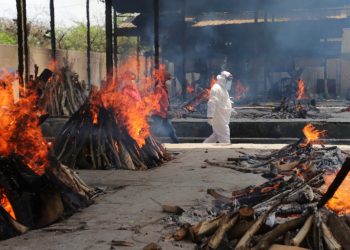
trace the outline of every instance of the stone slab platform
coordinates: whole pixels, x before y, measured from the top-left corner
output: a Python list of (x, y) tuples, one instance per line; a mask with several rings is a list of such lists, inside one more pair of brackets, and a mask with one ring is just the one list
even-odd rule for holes
[[(327, 130), (327, 138), (336, 143), (341, 143), (350, 144), (350, 119), (340, 118), (335, 119), (323, 120), (294, 119), (288, 120), (251, 120), (245, 119), (235, 120), (231, 120), (230, 126), (232, 142), (238, 143), (242, 142), (261, 143), (288, 143), (303, 136), (302, 131), (303, 127), (308, 123), (311, 123), (319, 129), (323, 129)], [(173, 120), (173, 124), (176, 130), (178, 136), (182, 142), (200, 142), (211, 134), (211, 128), (206, 119), (181, 119)], [(67, 118), (48, 118), (42, 126), (44, 136), (51, 138), (55, 137), (67, 120)]]

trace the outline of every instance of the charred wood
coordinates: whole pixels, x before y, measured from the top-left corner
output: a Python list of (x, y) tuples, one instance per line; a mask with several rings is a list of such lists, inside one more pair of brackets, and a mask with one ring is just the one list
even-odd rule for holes
[(350, 239), (349, 237), (350, 233), (350, 229), (346, 224), (346, 223), (341, 220), (336, 214), (330, 213), (328, 217), (328, 224), (330, 229), (336, 240), (340, 243), (344, 250), (345, 249), (350, 249)]

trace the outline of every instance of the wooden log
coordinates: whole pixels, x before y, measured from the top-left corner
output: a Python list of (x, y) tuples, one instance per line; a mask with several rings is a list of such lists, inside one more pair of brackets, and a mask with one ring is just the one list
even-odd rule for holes
[(289, 171), (293, 169), (298, 165), (299, 165), (300, 161), (298, 160), (296, 161), (294, 161), (286, 163), (280, 163), (280, 161), (272, 162), (271, 163), (280, 171)]
[(350, 229), (346, 224), (346, 223), (341, 220), (336, 214), (330, 213), (328, 217), (328, 225), (332, 233), (336, 239), (341, 245), (344, 249), (350, 249), (350, 236), (349, 238), (350, 233)]
[(209, 235), (213, 233), (218, 228), (225, 216), (223, 215), (225, 214), (222, 214), (217, 217), (211, 220), (207, 221), (203, 221), (192, 227), (192, 231), (193, 233), (196, 237), (200, 237), (205, 235)]
[(189, 235), (189, 231), (191, 227), (192, 226), (188, 223), (187, 223), (183, 225), (178, 229), (177, 229), (174, 235), (175, 236), (173, 236), (176, 241), (180, 241), (184, 239)]
[(270, 212), (272, 212), (279, 203), (280, 205), (280, 201), (279, 201), (274, 204), (274, 205), (270, 207), (270, 209), (263, 213), (255, 222), (244, 235), (237, 244), (235, 249), (238, 250), (244, 250), (249, 248), (249, 245), (251, 240), (254, 235), (260, 228), (266, 219)]
[(121, 162), (125, 164), (126, 169), (132, 170), (136, 170), (136, 169), (135, 165), (134, 165), (130, 155), (126, 149), (123, 143), (119, 143), (119, 145), (118, 145), (120, 150), (119, 153), (121, 161)]
[(324, 222), (322, 222), (321, 227), (322, 227), (323, 237), (324, 240), (326, 244), (328, 250), (341, 250), (342, 248), (342, 247), (338, 242), (333, 235), (330, 230)]
[(230, 239), (240, 239), (249, 229), (255, 222), (253, 221), (239, 220), (231, 230), (229, 230), (228, 234), (227, 232), (229, 240)]
[[(8, 223), (11, 228), (12, 229), (19, 234), (22, 234), (28, 232), (30, 228), (18, 222), (10, 216), (2, 206), (0, 206), (0, 218), (4, 220), (3, 221), (4, 223)], [(2, 238), (4, 236), (0, 234), (0, 238)], [(6, 234), (11, 232), (3, 232), (6, 233)]]
[(213, 249), (217, 249), (222, 241), (227, 231), (231, 229), (235, 224), (237, 221), (239, 217), (239, 215), (238, 214), (234, 214), (228, 213), (221, 222), (220, 226), (219, 227), (215, 233), (210, 239), (208, 244), (209, 248)]
[(260, 239), (258, 243), (253, 249), (254, 250), (258, 250), (262, 249), (267, 250), (271, 245), (275, 239), (289, 231), (297, 228), (305, 222), (307, 216), (303, 216), (298, 218), (279, 225), (272, 230), (266, 234)]
[(315, 197), (313, 190), (309, 185), (305, 185), (305, 187), (304, 187), (297, 192), (290, 196), (286, 198), (286, 202), (295, 202), (304, 203), (308, 203), (313, 201)]
[(299, 246), (305, 238), (310, 230), (313, 222), (313, 215), (310, 215), (307, 219), (303, 226), (299, 231), (297, 235), (291, 240), (291, 245), (295, 246)]
[(238, 212), (239, 212), (240, 217), (246, 220), (253, 220), (254, 218), (255, 212), (253, 208), (251, 207), (245, 206), (241, 206), (243, 207), (240, 207)]
[(213, 197), (217, 200), (224, 203), (230, 204), (232, 203), (234, 199), (230, 197), (226, 197), (226, 196), (220, 194), (213, 189), (208, 189), (207, 192), (207, 194), (211, 195)]
[(42, 190), (41, 190), (39, 194), (39, 198), (38, 211), (39, 216), (36, 227), (40, 228), (46, 226), (53, 223), (64, 216), (64, 209), (61, 196), (59, 192), (55, 189), (51, 188), (46, 188)]
[(164, 204), (166, 205), (162, 205), (163, 212), (170, 213), (178, 215), (181, 215), (184, 211), (181, 207), (177, 206), (169, 205)]
[(350, 227), (350, 216), (349, 215), (345, 215), (340, 218)]
[(214, 162), (207, 160), (205, 160), (205, 162), (212, 166), (220, 167), (224, 168), (228, 168), (234, 170), (245, 173), (252, 173), (257, 174), (266, 173), (270, 173), (270, 170), (268, 169), (260, 169), (245, 167), (241, 167), (220, 162)]
[(313, 219), (313, 233), (312, 231), (313, 245), (314, 249), (323, 250), (324, 248), (322, 238), (322, 234), (321, 221), (322, 223), (319, 212), (317, 211), (314, 216)]
[(271, 250), (308, 250), (307, 248), (303, 248), (294, 246), (290, 246), (275, 244), (274, 244), (268, 249)]

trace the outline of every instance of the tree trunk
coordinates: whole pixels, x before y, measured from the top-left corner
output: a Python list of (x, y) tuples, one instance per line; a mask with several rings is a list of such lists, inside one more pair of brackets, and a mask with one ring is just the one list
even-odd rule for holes
[(29, 56), (28, 37), (27, 23), (26, 8), (26, 0), (22, 0), (22, 25), (23, 29), (24, 47), (24, 75), (25, 73), (24, 79), (24, 83), (28, 82), (29, 78)]
[(90, 20), (90, 0), (86, 0), (86, 6), (87, 24), (87, 77), (88, 79), (87, 83), (90, 90), (91, 84), (91, 45)]
[(56, 60), (56, 44), (55, 27), (55, 19), (54, 4), (54, 0), (50, 0), (50, 24), (51, 42), (51, 54), (52, 60)]
[(23, 72), (24, 68), (23, 63), (23, 35), (22, 8), (22, 1), (20, 0), (16, 0), (17, 14), (17, 27), (18, 47), (18, 71), (19, 83), (23, 88)]
[(109, 82), (112, 78), (113, 80), (113, 53), (112, 34), (112, 0), (105, 0), (105, 21), (106, 41), (106, 62), (107, 82)]
[(159, 0), (154, 0), (153, 4), (154, 4), (154, 43), (154, 67), (156, 70), (159, 69), (159, 54), (160, 56), (159, 49), (159, 10)]
[(113, 26), (114, 24), (113, 31), (113, 41), (114, 49), (113, 54), (114, 58), (115, 76), (116, 79), (117, 77), (117, 71), (118, 57), (117, 52), (118, 54), (118, 49), (117, 32), (118, 25), (117, 22), (117, 13), (116, 9), (113, 9)]

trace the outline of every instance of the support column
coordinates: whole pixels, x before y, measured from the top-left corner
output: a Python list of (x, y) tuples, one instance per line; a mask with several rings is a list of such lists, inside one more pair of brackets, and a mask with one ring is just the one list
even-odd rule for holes
[(51, 44), (51, 56), (53, 60), (56, 60), (56, 44), (55, 27), (55, 17), (54, 4), (54, 0), (50, 0), (50, 26)]
[(112, 0), (105, 0), (105, 22), (106, 42), (106, 64), (107, 82), (109, 82), (112, 78), (113, 80), (113, 51), (112, 32)]
[(16, 0), (17, 14), (17, 27), (18, 47), (18, 71), (19, 83), (23, 88), (23, 73), (24, 69), (23, 62), (23, 31), (22, 12), (22, 1), (20, 0)]
[(88, 78), (87, 83), (90, 90), (91, 87), (91, 40), (90, 23), (90, 0), (86, 0), (86, 6), (87, 24), (87, 80)]
[(328, 59), (329, 58), (325, 57), (324, 62), (324, 96), (327, 100), (329, 98), (328, 85)]
[(23, 17), (22, 21), (24, 46), (24, 87), (27, 82), (28, 82), (29, 78), (29, 56), (28, 37), (27, 23), (26, 8), (26, 0), (22, 0), (22, 17)]
[(117, 13), (116, 9), (113, 8), (113, 33), (113, 46), (114, 44), (113, 56), (114, 60), (115, 76), (113, 77), (117, 78), (117, 74), (118, 56), (118, 46), (117, 31), (118, 27), (117, 18)]
[(180, 79), (182, 86), (182, 96), (183, 100), (186, 100), (187, 94), (186, 87), (187, 89), (186, 72), (186, 55), (187, 51), (186, 40), (186, 19), (185, 21), (186, 15), (186, 0), (182, 0), (181, 18), (182, 24), (182, 28), (181, 26), (183, 36), (182, 37), (181, 45), (182, 55), (181, 60)]
[(159, 59), (160, 55), (159, 46), (160, 48), (159, 39), (159, 21), (160, 13), (159, 4), (159, 0), (153, 0), (154, 14), (154, 67), (156, 70), (159, 69)]

